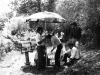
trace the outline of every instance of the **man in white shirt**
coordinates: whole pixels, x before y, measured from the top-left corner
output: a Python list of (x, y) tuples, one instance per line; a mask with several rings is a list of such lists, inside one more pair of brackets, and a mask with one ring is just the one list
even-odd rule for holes
[[(65, 61), (65, 65), (69, 65), (67, 66), (73, 65), (78, 59), (79, 61), (80, 56), (80, 52), (75, 45), (75, 41), (74, 43), (70, 42), (67, 44), (69, 45), (65, 44), (65, 49), (68, 45), (69, 48), (64, 55), (64, 57), (63, 61)], [(69, 61), (68, 63), (67, 59), (68, 57)]]
[(42, 27), (38, 27), (37, 29), (37, 33), (35, 38), (36, 38), (37, 47), (37, 51), (35, 57), (35, 59), (38, 59), (37, 64), (37, 68), (38, 70), (43, 68), (44, 66), (44, 59), (45, 51), (45, 47), (44, 43), (45, 39), (43, 37), (42, 39), (43, 28)]

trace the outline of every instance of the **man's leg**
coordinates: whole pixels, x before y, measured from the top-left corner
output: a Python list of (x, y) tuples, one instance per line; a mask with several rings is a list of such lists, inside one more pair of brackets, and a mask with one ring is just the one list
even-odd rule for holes
[(59, 59), (59, 54), (57, 52), (55, 55), (55, 66), (58, 66), (56, 67), (60, 66)]
[(65, 54), (64, 55), (63, 61), (66, 62), (64, 64), (68, 63), (67, 62), (67, 58), (70, 58), (70, 54), (67, 53)]
[(77, 62), (78, 59), (71, 59), (70, 62), (67, 63), (68, 66), (70, 66), (74, 64), (76, 62)]
[(55, 55), (55, 65), (58, 67), (60, 67), (60, 56), (62, 48), (62, 44), (61, 44), (57, 46), (57, 49)]
[(38, 55), (37, 68), (38, 69), (40, 69), (42, 64), (42, 51), (41, 53), (42, 49), (41, 46), (38, 46), (37, 49)]

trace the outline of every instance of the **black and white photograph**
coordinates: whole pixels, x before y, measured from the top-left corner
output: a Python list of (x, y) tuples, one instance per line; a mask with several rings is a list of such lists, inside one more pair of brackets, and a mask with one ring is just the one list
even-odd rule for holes
[(99, 35), (100, 29), (100, 0), (0, 0), (0, 75), (100, 75), (100, 33)]

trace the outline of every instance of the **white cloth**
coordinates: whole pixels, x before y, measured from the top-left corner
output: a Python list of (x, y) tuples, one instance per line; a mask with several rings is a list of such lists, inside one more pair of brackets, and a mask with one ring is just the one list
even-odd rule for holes
[(38, 59), (38, 54), (36, 50), (35, 54), (34, 59)]

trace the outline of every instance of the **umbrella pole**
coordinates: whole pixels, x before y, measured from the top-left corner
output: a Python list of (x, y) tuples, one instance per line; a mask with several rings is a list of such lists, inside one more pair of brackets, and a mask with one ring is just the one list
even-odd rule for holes
[[(47, 47), (46, 49), (46, 67), (47, 65)], [(46, 29), (46, 19), (45, 21), (45, 31)], [(46, 35), (46, 34), (45, 33), (45, 35)], [(46, 41), (47, 43), (47, 40)]]

